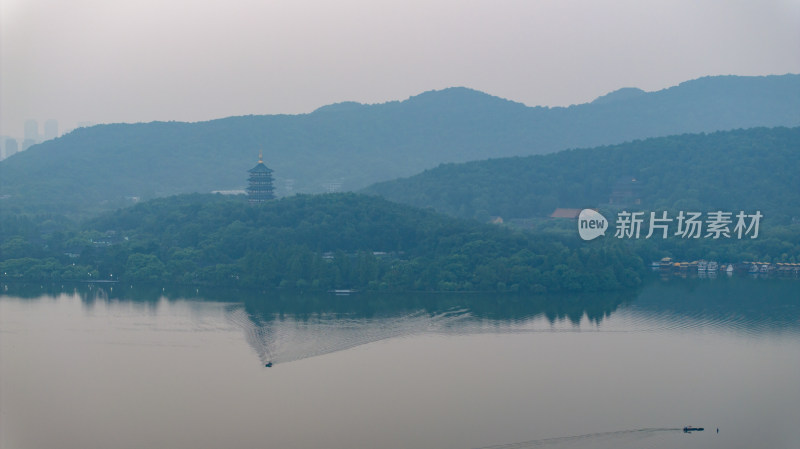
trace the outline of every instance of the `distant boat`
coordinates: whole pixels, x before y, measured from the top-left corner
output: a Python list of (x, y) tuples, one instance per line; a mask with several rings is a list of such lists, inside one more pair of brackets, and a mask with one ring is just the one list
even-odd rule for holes
[(726, 269), (726, 272), (729, 273), (733, 273), (734, 271), (734, 265), (731, 263), (730, 265), (729, 263)]
[(718, 267), (718, 263), (716, 261), (712, 261), (708, 263), (707, 268), (708, 271), (717, 271)]
[(687, 426), (683, 428), (683, 432), (688, 433), (695, 431), (704, 431), (704, 428), (700, 427), (697, 427)]
[(700, 260), (698, 264), (698, 271), (706, 271), (708, 266), (708, 265), (707, 261), (703, 260)]
[(351, 294), (357, 293), (358, 291), (354, 289), (337, 289), (333, 290), (330, 290), (327, 292), (335, 294), (337, 296), (347, 296)]

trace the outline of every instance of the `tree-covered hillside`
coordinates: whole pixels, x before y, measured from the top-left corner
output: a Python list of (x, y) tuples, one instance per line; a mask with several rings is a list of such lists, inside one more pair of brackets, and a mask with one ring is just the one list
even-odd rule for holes
[(796, 126), (800, 124), (800, 74), (762, 77), (707, 77), (649, 94), (629, 88), (601, 97), (595, 102), (563, 108), (529, 107), (462, 87), (429, 92), (402, 101), (371, 105), (348, 103), (327, 106), (308, 114), (234, 117), (198, 123), (163, 122), (103, 125), (78, 129), (65, 136), (35, 146), (0, 163), (0, 206), (3, 212), (50, 212), (85, 215), (130, 204), (133, 200), (183, 193), (245, 188), (247, 170), (256, 163), (259, 150), (263, 150), (266, 164), (275, 171), (277, 193), (282, 196), (297, 192), (322, 192), (329, 188), (345, 190), (360, 189), (372, 183), (414, 174), (442, 163), (547, 153), (569, 148), (596, 146), (655, 136), (759, 126)]
[(519, 291), (540, 292), (613, 290), (638, 285), (643, 267), (643, 261), (618, 241), (595, 245), (580, 245), (576, 238), (525, 234), (476, 222), (452, 218), (373, 197), (352, 194), (300, 195), (253, 206), (240, 198), (196, 194), (157, 199), (93, 219), (81, 229), (69, 230), (53, 227), (53, 223), (33, 222), (24, 217), (8, 217), (3, 220), (0, 272), (5, 280), (61, 281), (102, 279), (138, 283), (169, 283), (267, 288), (281, 287), (313, 290), (354, 289), (405, 291)]
[(409, 178), (380, 183), (367, 188), (365, 192), (419, 207), (429, 207), (454, 216), (487, 220), (491, 216), (510, 218), (545, 217), (558, 208), (615, 208), (621, 205), (611, 204), (613, 195), (622, 193), (628, 209), (642, 210), (751, 211), (760, 210), (771, 224), (784, 224), (800, 220), (800, 128), (760, 128), (703, 134), (691, 134), (643, 140), (612, 146), (564, 151), (554, 154), (496, 159), (458, 164), (446, 164)]

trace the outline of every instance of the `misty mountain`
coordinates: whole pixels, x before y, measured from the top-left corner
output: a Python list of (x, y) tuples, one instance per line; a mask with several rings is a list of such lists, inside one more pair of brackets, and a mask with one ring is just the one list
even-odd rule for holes
[(760, 126), (796, 126), (800, 124), (800, 74), (762, 77), (717, 76), (698, 79), (656, 92), (627, 88), (605, 95), (590, 103), (565, 107), (531, 107), (463, 87), (427, 92), (405, 100), (372, 105), (349, 102), (325, 106), (309, 114), (244, 116), (195, 123), (167, 122), (101, 125), (76, 130), (60, 138), (48, 141), (0, 162), (1, 207), (5, 211), (47, 211), (63, 213), (92, 213), (128, 204), (135, 200), (181, 193), (244, 189), (248, 170), (256, 164), (259, 150), (263, 150), (265, 163), (274, 170), (277, 195), (330, 190), (355, 190), (376, 182), (412, 175), (443, 163), (548, 153), (570, 148), (612, 144), (649, 137)]
[(445, 164), (411, 177), (376, 184), (364, 190), (391, 200), (425, 208), (431, 208), (450, 215), (487, 221), (491, 215), (507, 218), (546, 217), (556, 208), (624, 208), (637, 211), (653, 210), (722, 211), (760, 210), (771, 223), (789, 223), (800, 219), (800, 129), (796, 128), (761, 128), (653, 138), (610, 146), (569, 150), (550, 154)]

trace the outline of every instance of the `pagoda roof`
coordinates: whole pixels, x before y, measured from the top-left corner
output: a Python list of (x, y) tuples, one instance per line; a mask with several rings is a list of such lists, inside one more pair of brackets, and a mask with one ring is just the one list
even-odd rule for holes
[(249, 170), (248, 171), (248, 172), (253, 173), (260, 173), (264, 172), (266, 173), (270, 173), (273, 171), (267, 167), (263, 162), (259, 162), (256, 166)]

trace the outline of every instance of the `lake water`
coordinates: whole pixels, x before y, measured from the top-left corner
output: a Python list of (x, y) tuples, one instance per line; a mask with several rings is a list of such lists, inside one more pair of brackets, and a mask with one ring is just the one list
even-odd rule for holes
[[(5, 449), (48, 448), (529, 448), (800, 448), (800, 283), (794, 280), (717, 279), (653, 281), (636, 293), (547, 297), (465, 295), (357, 295), (346, 296), (138, 289), (120, 285), (68, 286), (5, 286), (0, 301), (0, 443)], [(706, 427), (703, 432), (683, 433), (684, 425)]]

